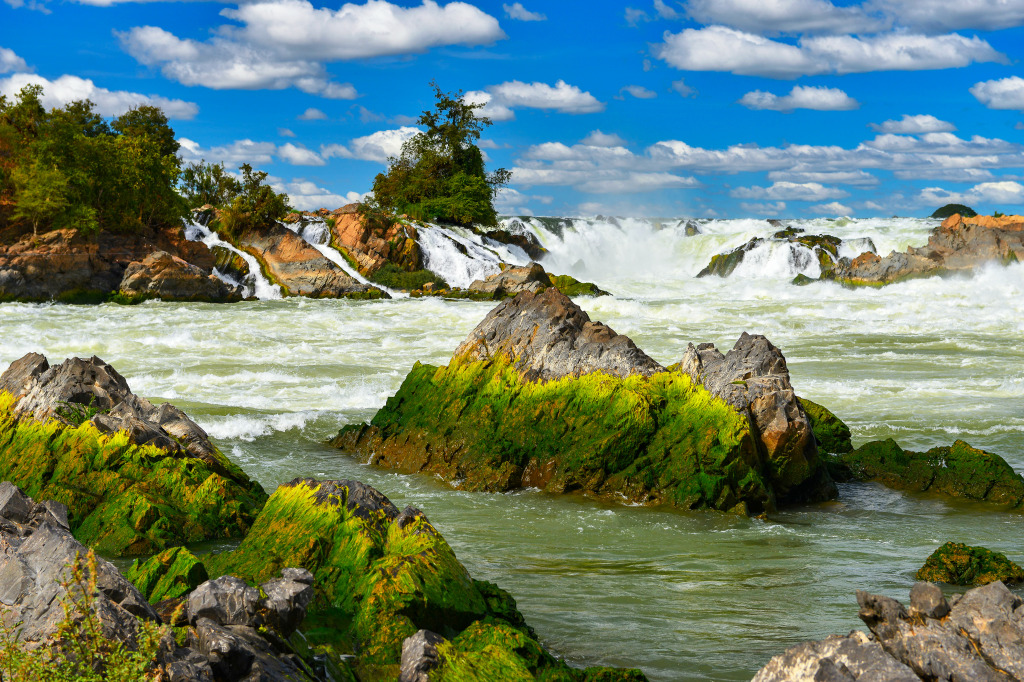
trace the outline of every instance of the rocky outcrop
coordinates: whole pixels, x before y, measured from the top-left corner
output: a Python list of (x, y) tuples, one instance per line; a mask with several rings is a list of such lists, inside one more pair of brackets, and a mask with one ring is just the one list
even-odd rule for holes
[(164, 251), (198, 268), (207, 276), (213, 268), (213, 258), (205, 244), (185, 240), (182, 228), (178, 226), (159, 229), (116, 234), (103, 231), (89, 237), (75, 229), (55, 230), (37, 236), (25, 235), (13, 244), (0, 245), (0, 300), (86, 302), (102, 302), (119, 290), (126, 270), (131, 263), (142, 261), (151, 253)]
[(499, 272), (472, 283), (467, 291), (470, 297), (482, 300), (498, 300), (513, 297), (522, 292), (540, 293), (549, 288), (553, 287), (567, 296), (598, 296), (608, 294), (592, 283), (581, 282), (567, 275), (558, 276), (547, 273), (539, 263), (532, 263), (526, 266), (506, 267)]
[(965, 217), (955, 213), (933, 230), (925, 247), (908, 247), (906, 254), (893, 252), (883, 258), (867, 252), (854, 259), (841, 258), (828, 277), (844, 284), (878, 286), (913, 278), (968, 272), (986, 263), (995, 262), (1010, 263), (1024, 260), (1024, 216), (985, 216)]
[[(552, 492), (578, 492), (633, 502), (758, 513), (792, 501), (828, 498), (835, 489), (818, 459), (809, 425), (793, 396), (781, 354), (765, 341), (760, 347), (774, 349), (771, 361), (756, 362), (752, 352), (736, 359), (736, 367), (749, 363), (750, 394), (740, 408), (713, 394), (700, 382), (705, 374), (663, 368), (625, 337), (591, 318), (567, 297), (551, 287), (540, 294), (525, 292), (496, 306), (456, 350), (447, 368), (417, 364), (369, 425), (347, 426), (332, 443), (368, 462), (405, 472), (430, 472), (465, 489), (499, 491), (532, 486)], [(750, 379), (763, 365), (771, 375)], [(708, 381), (718, 381), (719, 374), (708, 371)]]
[(211, 248), (211, 252), (214, 258), (214, 268), (224, 276), (236, 282), (243, 282), (251, 275), (248, 263), (237, 253), (223, 246), (218, 245)]
[(247, 232), (237, 240), (237, 244), (258, 258), (265, 267), (267, 276), (275, 283), (281, 286), (286, 295), (319, 298), (386, 298), (388, 294), (375, 287), (360, 283), (306, 242), (294, 232), (276, 222)]
[(916, 575), (918, 580), (964, 586), (983, 585), (998, 581), (1008, 584), (1024, 581), (1024, 568), (1011, 561), (1003, 554), (994, 552), (982, 547), (969, 546), (961, 543), (947, 542), (932, 553)]
[(176, 544), (243, 534), (266, 499), (266, 493), (213, 445), (204, 430), (179, 409), (167, 403), (157, 406), (132, 393), (125, 379), (115, 369), (98, 358), (73, 358), (51, 368), (45, 357), (33, 352), (14, 362), (0, 377), (0, 477), (22, 486), (33, 498), (58, 500), (70, 509), (70, 526), (78, 538), (109, 555), (152, 553)]
[(752, 431), (770, 465), (772, 483), (779, 501), (819, 501), (836, 497), (837, 490), (818, 455), (816, 440), (809, 420), (794, 392), (785, 359), (780, 350), (763, 336), (744, 333), (725, 356), (711, 344), (689, 345), (679, 365), (681, 371), (750, 420)]
[(131, 263), (127, 267), (118, 292), (123, 297), (137, 301), (154, 298), (169, 301), (234, 302), (242, 299), (240, 287), (228, 285), (214, 275), (164, 251), (157, 251), (148, 255), (144, 260)]
[[(788, 249), (789, 259), (796, 268), (804, 269), (817, 260), (823, 277), (830, 272), (839, 258), (839, 250), (843, 243), (843, 239), (830, 235), (807, 235), (802, 228), (788, 227), (775, 233), (769, 238), (753, 238), (744, 244), (730, 251), (713, 256), (708, 265), (698, 273), (697, 277), (704, 277), (712, 275), (723, 277), (729, 276), (742, 263), (749, 253), (759, 248), (776, 244)], [(865, 240), (869, 249), (873, 251), (874, 247), (869, 240)]]
[(491, 229), (482, 233), (486, 238), (498, 243), (516, 246), (522, 249), (531, 260), (539, 260), (548, 253), (535, 234), (519, 218), (511, 218), (501, 229)]
[(915, 452), (903, 449), (892, 439), (868, 443), (855, 450), (838, 456), (829, 466), (838, 480), (876, 481), (893, 489), (920, 492), (931, 492), (949, 496), (989, 502), (1010, 509), (1019, 509), (1024, 503), (1024, 479), (1001, 456), (977, 449), (960, 440), (955, 441), (952, 446), (940, 446), (924, 452)]
[(332, 233), (336, 245), (344, 250), (357, 263), (360, 274), (371, 276), (387, 263), (394, 263), (400, 270), (413, 271), (421, 269), (421, 254), (415, 226), (401, 221), (396, 221), (385, 228), (374, 227), (357, 212), (358, 204), (351, 204), (338, 209), (327, 216), (333, 220)]
[(858, 591), (859, 617), (869, 627), (870, 635), (855, 631), (846, 636), (832, 636), (822, 641), (799, 644), (773, 659), (754, 676), (753, 682), (789, 682), (879, 680), (906, 682), (938, 680), (1024, 681), (1024, 602), (999, 581), (970, 590), (947, 601), (938, 586), (928, 583), (917, 583), (911, 591), (909, 609), (894, 599)]
[[(424, 629), (447, 634), (431, 641), (447, 653), (435, 660), (442, 668), (433, 679), (488, 679), (643, 680), (640, 672), (605, 669), (575, 670), (550, 655), (539, 643), (509, 595), (493, 584), (472, 579), (445, 540), (420, 510), (410, 507), (401, 511), (377, 490), (357, 481), (296, 479), (276, 489), (253, 528), (235, 551), (204, 558), (210, 574), (230, 573), (251, 582), (263, 581), (288, 565), (308, 568), (314, 579), (314, 595), (309, 609), (312, 618), (323, 612), (333, 626), (305, 634), (311, 646), (324, 646), (327, 650), (356, 652), (353, 666), (360, 680), (398, 680), (409, 649), (405, 642)], [(233, 601), (221, 600), (218, 609), (240, 615), (221, 616), (221, 622), (237, 620), (259, 611), (258, 591)], [(202, 586), (188, 598), (189, 618), (207, 614), (209, 598), (198, 596)], [(294, 601), (287, 589), (262, 583), (269, 600)], [(460, 678), (464, 663), (479, 674)], [(488, 669), (507, 672), (496, 677), (482, 672)], [(457, 666), (446, 676), (443, 665)], [(415, 665), (418, 674), (429, 666)], [(421, 649), (417, 660), (427, 654)]]

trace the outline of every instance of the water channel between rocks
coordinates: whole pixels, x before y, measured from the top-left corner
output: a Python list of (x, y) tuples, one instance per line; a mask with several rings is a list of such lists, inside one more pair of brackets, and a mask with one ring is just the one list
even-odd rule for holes
[[(493, 581), (510, 591), (544, 642), (571, 662), (641, 667), (654, 680), (748, 680), (769, 658), (795, 642), (859, 628), (854, 591), (861, 588), (906, 599), (915, 571), (936, 546), (950, 539), (1004, 551), (1020, 563), (1024, 517), (975, 505), (901, 494), (870, 484), (842, 485), (839, 502), (775, 513), (766, 521), (725, 515), (610, 505), (528, 491), (503, 495), (460, 492), (428, 476), (405, 476), (367, 467), (322, 444), (342, 425), (370, 419), (417, 360), (441, 365), (492, 305), (427, 299), (358, 302), (290, 299), (225, 305), (148, 303), (134, 306), (0, 305), (0, 368), (29, 351), (43, 352), (52, 360), (96, 354), (116, 367), (139, 395), (180, 405), (267, 490), (298, 476), (360, 479), (377, 487), (400, 506), (419, 506), (443, 533), (474, 577)], [(683, 238), (678, 231), (606, 226), (603, 236), (576, 232), (544, 233), (548, 270), (584, 277), (617, 295), (578, 301), (592, 316), (627, 334), (663, 365), (679, 360), (688, 342), (712, 341), (725, 351), (742, 331), (764, 334), (785, 352), (798, 394), (830, 407), (852, 427), (855, 443), (890, 436), (912, 450), (963, 440), (1004, 456), (1018, 471), (1024, 470), (1024, 264), (988, 267), (970, 278), (917, 280), (880, 289), (848, 290), (832, 284), (790, 285), (791, 272), (769, 258), (728, 278), (692, 278), (712, 254), (772, 230), (762, 221), (723, 221), (705, 226), (705, 235)], [(855, 221), (822, 226), (845, 237), (871, 237), (881, 253), (923, 242), (934, 221)]]

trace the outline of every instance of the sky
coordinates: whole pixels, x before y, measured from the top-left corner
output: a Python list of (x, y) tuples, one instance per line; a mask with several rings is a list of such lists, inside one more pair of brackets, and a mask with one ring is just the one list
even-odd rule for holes
[(12, 98), (27, 83), (43, 84), (48, 106), (88, 97), (109, 117), (141, 103), (162, 106), (179, 138), (183, 160), (250, 164), (265, 171), (298, 209), (334, 208), (361, 198), (416, 128), (416, 116), (433, 106), (432, 80), (446, 92), (461, 91), (493, 121), (480, 140), (489, 168), (510, 168), (513, 180), (496, 201), (501, 214), (757, 218), (926, 216), (943, 203), (966, 203), (980, 212), (1024, 213), (1024, 0), (640, 0), (630, 3), (502, 2), (255, 0), (236, 2), (105, 0), (4, 0), (0, 5), (0, 93)]

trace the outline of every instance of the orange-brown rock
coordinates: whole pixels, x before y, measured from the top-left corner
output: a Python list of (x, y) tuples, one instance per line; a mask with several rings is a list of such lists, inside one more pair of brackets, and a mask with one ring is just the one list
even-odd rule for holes
[(124, 296), (137, 299), (154, 298), (171, 301), (235, 302), (242, 299), (240, 287), (228, 285), (209, 272), (202, 269), (164, 251), (157, 251), (150, 254), (143, 260), (131, 263), (125, 270), (125, 274), (120, 286), (120, 293)]
[(385, 230), (371, 228), (355, 210), (352, 204), (339, 209), (332, 213), (334, 220), (333, 235), (336, 244), (347, 252), (349, 256), (357, 262), (359, 271), (365, 275), (371, 275), (388, 262), (392, 262), (400, 268), (407, 271), (421, 269), (421, 255), (415, 227), (395, 221)]

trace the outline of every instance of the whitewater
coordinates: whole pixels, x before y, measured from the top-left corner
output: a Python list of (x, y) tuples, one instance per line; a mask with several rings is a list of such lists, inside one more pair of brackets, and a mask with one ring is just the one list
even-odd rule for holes
[[(136, 392), (154, 401), (171, 400), (194, 418), (229, 455), (269, 490), (297, 476), (361, 479), (386, 493), (400, 507), (415, 505), (441, 530), (474, 577), (495, 582), (510, 592), (543, 641), (571, 663), (640, 667), (654, 680), (747, 680), (772, 656), (800, 641), (861, 628), (854, 593), (860, 588), (906, 600), (916, 570), (938, 545), (950, 539), (988, 547), (1019, 561), (1023, 515), (997, 512), (974, 503), (899, 493), (871, 484), (842, 484), (839, 502), (785, 510), (760, 521), (716, 513), (632, 507), (528, 491), (499, 495), (458, 491), (429, 476), (401, 475), (363, 465), (322, 444), (345, 424), (368, 420), (400, 384), (415, 361), (442, 364), (494, 304), (433, 298), (368, 301), (286, 299), (255, 281), (248, 283), (261, 299), (231, 305), (149, 302), (136, 306), (0, 305), (0, 370), (30, 350), (51, 358), (97, 355), (118, 368)], [(576, 299), (589, 315), (626, 334), (663, 365), (679, 361), (688, 343), (711, 342), (726, 351), (743, 331), (764, 334), (785, 353), (797, 394), (827, 406), (851, 426), (855, 444), (891, 436), (907, 449), (920, 450), (961, 439), (1006, 458), (1017, 471), (1024, 471), (1024, 264), (990, 265), (968, 277), (918, 279), (881, 288), (846, 289), (833, 283), (790, 284), (796, 274), (817, 275), (818, 262), (801, 247), (775, 243), (754, 249), (730, 278), (694, 277), (713, 256), (780, 229), (766, 221), (603, 218), (570, 219), (503, 218), (504, 230), (533, 234), (549, 252), (541, 261), (548, 271), (595, 283), (613, 296)], [(426, 264), (456, 287), (498, 270), (500, 263), (526, 263), (526, 253), (469, 231), (430, 225), (418, 230)], [(895, 219), (786, 221), (812, 234), (829, 233), (846, 239), (846, 256), (870, 247), (881, 255), (923, 244), (937, 220)], [(329, 249), (319, 232), (310, 229), (304, 237)]]

